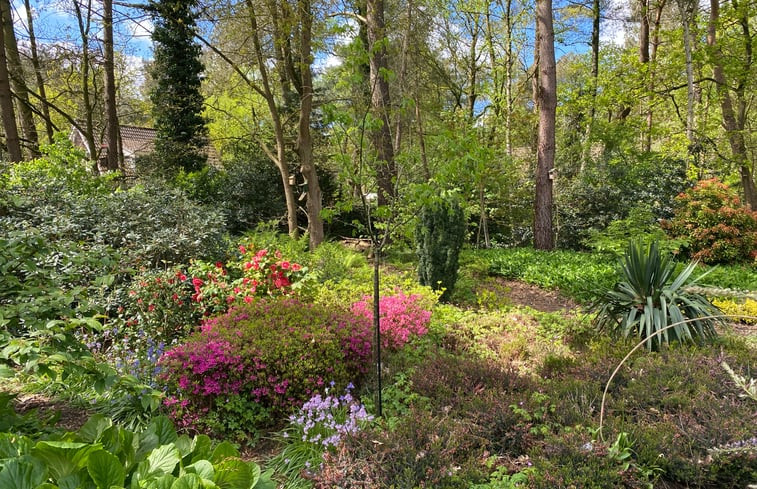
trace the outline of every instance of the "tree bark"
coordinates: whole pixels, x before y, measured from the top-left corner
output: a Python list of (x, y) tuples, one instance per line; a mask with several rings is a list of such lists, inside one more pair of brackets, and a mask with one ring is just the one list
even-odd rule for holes
[[(656, 67), (657, 52), (660, 41), (659, 37), (661, 21), (665, 0), (659, 0), (655, 8), (655, 16), (654, 27), (652, 31), (652, 38), (650, 46), (649, 66), (647, 76), (647, 91), (651, 94), (654, 90)], [(646, 117), (646, 128), (643, 135), (642, 151), (647, 152), (651, 151), (652, 139), (653, 117), (653, 111), (651, 102), (648, 102)]]
[(308, 218), (308, 227), (310, 250), (314, 250), (324, 239), (323, 221), (321, 217), (322, 197), (317, 172), (313, 161), (310, 125), (313, 102), (312, 71), (312, 56), (311, 51), (312, 37), (312, 9), (310, 0), (299, 0), (299, 14), (301, 18), (300, 39), (300, 75), (301, 79), (300, 112), (298, 131), (297, 149), (300, 161), (300, 169), (305, 181), (307, 192), (306, 210)]
[(591, 156), (592, 136), (593, 128), (596, 112), (595, 108), (598, 88), (599, 62), (599, 45), (601, 12), (599, 0), (593, 0), (592, 5), (592, 20), (591, 51), (592, 54), (591, 63), (591, 83), (590, 90), (591, 102), (589, 108), (589, 117), (587, 123), (584, 139), (584, 150), (581, 161), (579, 173), (583, 173), (588, 162)]
[(97, 162), (100, 152), (94, 137), (93, 106), (90, 95), (90, 82), (89, 77), (90, 67), (89, 40), (91, 20), (91, 0), (88, 0), (86, 8), (87, 12), (85, 17), (80, 4), (78, 0), (73, 2), (82, 43), (81, 72), (81, 80), (82, 100), (85, 122), (85, 130), (84, 135), (88, 148), (89, 156), (91, 160)]
[(10, 0), (0, 0), (0, 13), (4, 26), (3, 31), (6, 55), (6, 60), (9, 74), (18, 104), (17, 105), (26, 145), (29, 153), (32, 158), (40, 156), (38, 137), (27, 87), (23, 67), (21, 61), (14, 29)]
[(687, 80), (687, 107), (686, 134), (690, 147), (694, 144), (695, 92), (694, 83), (692, 41), (691, 27), (693, 23), (696, 10), (696, 2), (699, 0), (678, 0), (678, 6), (682, 21)]
[(554, 35), (552, 15), (552, 0), (538, 0), (536, 9), (538, 32), (539, 75), (537, 96), (539, 118), (537, 148), (536, 188), (534, 224), (534, 248), (548, 250), (554, 248), (554, 239), (552, 225), (552, 216), (553, 198), (552, 171), (554, 167), (555, 150), (556, 94), (557, 85), (556, 78), (556, 67), (554, 45)]
[(0, 22), (0, 113), (5, 134), (5, 142), (9, 160), (12, 162), (18, 162), (22, 160), (21, 148), (13, 105), (12, 94), (5, 53), (5, 45), (3, 31), (4, 27)]
[(105, 101), (107, 160), (107, 171), (115, 171), (119, 169), (119, 165), (121, 149), (119, 142), (119, 123), (117, 109), (113, 30), (113, 7), (112, 0), (103, 0), (104, 57)]
[[(734, 109), (723, 65), (723, 54), (716, 37), (717, 27), (719, 16), (719, 0), (710, 0), (710, 17), (708, 25), (707, 44), (711, 48), (713, 67), (713, 76), (715, 80), (720, 100), (723, 123), (726, 132), (733, 157), (739, 169), (745, 200), (750, 209), (757, 210), (757, 190), (751, 173), (746, 145), (744, 137), (745, 117), (738, 117)], [(745, 69), (751, 66), (751, 46), (750, 42), (745, 42), (747, 56)], [(749, 41), (748, 20), (740, 19), (744, 32), (745, 41)], [(739, 85), (743, 87), (743, 83)]]
[(276, 155), (272, 158), (280, 173), (284, 190), (287, 209), (287, 222), (289, 235), (296, 238), (299, 234), (297, 223), (297, 206), (293, 188), (290, 182), (290, 175), (286, 153), (286, 143), (284, 130), (279, 111), (269, 79), (268, 71), (260, 37), (254, 5), (252, 0), (246, 0), (256, 59), (260, 72), (263, 87), (260, 93), (266, 101), (273, 123), (273, 127), (276, 144)]
[(41, 110), (44, 121), (48, 143), (52, 144), (55, 130), (50, 114), (49, 105), (43, 76), (38, 54), (33, 15), (30, 0), (24, 0), (24, 4), (27, 17), (27, 26), (29, 37), (31, 60), (35, 75), (39, 97)]
[(384, 0), (366, 0), (366, 22), (370, 63), (370, 69), (371, 105), (374, 118), (381, 122), (380, 126), (371, 130), (371, 138), (376, 154), (376, 169), (378, 188), (378, 205), (386, 205), (395, 198), (395, 182), (397, 175), (391, 132), (389, 112), (391, 102), (387, 77), (388, 71), (384, 15)]

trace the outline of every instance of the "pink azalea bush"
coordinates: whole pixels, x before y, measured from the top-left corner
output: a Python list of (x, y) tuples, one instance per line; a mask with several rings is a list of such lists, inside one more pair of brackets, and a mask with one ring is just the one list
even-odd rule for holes
[[(424, 336), (427, 332), (431, 316), (431, 312), (422, 306), (423, 299), (419, 294), (406, 295), (401, 290), (397, 290), (395, 295), (381, 297), (379, 302), (380, 314), (381, 347), (393, 350), (398, 350), (414, 337)], [(371, 296), (364, 296), (363, 300), (353, 303), (351, 309), (355, 315), (365, 318), (372, 323), (373, 319), (373, 302)]]
[[(330, 310), (322, 306), (303, 303), (293, 297), (275, 300), (263, 299), (231, 308), (226, 314), (206, 320), (199, 331), (190, 336), (186, 342), (167, 351), (160, 360), (160, 378), (167, 390), (166, 405), (175, 421), (181, 426), (206, 431), (226, 431), (231, 427), (254, 430), (253, 423), (263, 423), (287, 414), (331, 382), (343, 388), (351, 382), (358, 382), (369, 370), (371, 354), (370, 322), (347, 311)], [(214, 425), (211, 413), (224, 422), (223, 426)], [(256, 413), (253, 420), (248, 419), (252, 411)]]

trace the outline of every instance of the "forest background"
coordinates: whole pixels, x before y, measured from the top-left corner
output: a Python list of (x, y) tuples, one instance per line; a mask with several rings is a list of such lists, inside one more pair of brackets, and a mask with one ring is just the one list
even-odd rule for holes
[[(99, 171), (120, 170), (148, 181), (159, 175), (186, 189), (197, 200), (221, 206), (232, 229), (247, 229), (261, 220), (281, 217), (291, 235), (307, 229), (313, 247), (329, 235), (361, 234), (362, 209), (373, 194), (394, 215), (413, 215), (418, 202), (441, 190), (460, 194), (476, 245), (516, 245), (534, 242), (540, 248), (585, 246), (592, 233), (629, 216), (643, 228), (673, 216), (673, 198), (697, 180), (715, 177), (738, 189), (745, 203), (755, 208), (754, 51), (755, 2), (743, 1), (637, 0), (626, 5), (600, 1), (538, 2), (508, 0), (447, 2), (374, 0), (349, 2), (317, 1), (166, 1), (141, 3), (82, 0), (63, 2), (2, 1), (4, 60), (0, 59), (0, 98), (3, 102), (4, 159), (17, 160), (38, 156), (40, 144), (53, 141), (54, 132), (80, 131), (91, 159), (106, 158)], [(177, 79), (161, 84), (169, 69), (151, 52), (149, 36), (173, 20), (180, 24), (185, 15), (191, 49), (177, 71), (201, 86), (200, 117), (194, 123), (220, 154), (220, 164), (183, 167), (180, 178), (169, 160), (175, 149), (157, 144), (158, 158), (144, 158), (133, 171), (119, 152), (119, 126), (155, 126), (159, 133), (184, 130), (155, 112)], [(549, 67), (547, 46), (557, 47), (557, 65)], [(187, 71), (181, 66), (194, 55), (202, 62)], [(551, 68), (557, 85), (544, 83)]]

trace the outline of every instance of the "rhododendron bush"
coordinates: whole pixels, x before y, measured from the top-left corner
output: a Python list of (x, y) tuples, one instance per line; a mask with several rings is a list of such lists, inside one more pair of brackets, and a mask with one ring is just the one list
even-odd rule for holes
[(292, 294), (306, 284), (307, 268), (284, 258), (279, 250), (270, 253), (267, 249), (256, 250), (252, 245), (239, 247), (240, 254), (237, 258), (226, 263), (218, 262), (212, 264), (196, 261), (189, 268), (188, 273), (191, 277), (194, 292), (191, 298), (198, 308), (206, 316), (226, 311), (234, 303), (251, 303), (255, 297), (278, 297)]
[[(398, 350), (414, 337), (426, 335), (431, 316), (431, 312), (423, 307), (423, 298), (417, 294), (407, 295), (398, 289), (395, 295), (381, 297), (379, 303), (381, 341), (382, 347), (392, 350)], [(373, 302), (371, 296), (365, 296), (362, 301), (358, 301), (352, 305), (352, 313), (365, 318), (372, 323), (373, 319)]]
[(250, 245), (241, 245), (237, 257), (226, 263), (195, 261), (186, 269), (155, 271), (143, 270), (133, 279), (129, 288), (116, 290), (111, 297), (114, 313), (106, 329), (109, 338), (103, 338), (96, 352), (110, 357), (123, 364), (126, 371), (134, 372), (134, 362), (141, 361), (139, 370), (152, 371), (153, 367), (144, 363), (153, 357), (147, 354), (151, 344), (171, 345), (183, 339), (198, 326), (203, 318), (224, 313), (235, 304), (249, 303), (259, 297), (278, 297), (292, 295), (307, 282), (307, 269), (299, 264), (286, 259), (279, 251), (258, 250)]
[[(265, 422), (265, 417), (286, 414), (332, 382), (341, 387), (360, 380), (369, 369), (371, 356), (370, 323), (366, 318), (354, 315), (347, 311), (330, 310), (321, 306), (303, 303), (294, 298), (263, 299), (233, 307), (224, 315), (206, 320), (200, 330), (189, 337), (186, 342), (166, 352), (160, 360), (161, 380), (165, 383), (168, 394), (165, 404), (178, 424), (202, 430), (218, 430), (224, 427), (206, 425), (214, 418), (205, 415), (212, 414), (229, 426), (231, 421), (244, 418), (257, 409), (256, 421)], [(255, 426), (243, 426), (248, 430), (254, 430)]]

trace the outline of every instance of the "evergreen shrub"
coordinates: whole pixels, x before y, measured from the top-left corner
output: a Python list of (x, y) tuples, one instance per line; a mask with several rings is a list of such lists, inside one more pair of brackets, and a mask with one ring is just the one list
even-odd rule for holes
[(441, 300), (448, 299), (453, 290), (457, 278), (459, 262), (459, 256), (465, 237), (466, 228), (464, 214), (458, 201), (452, 198), (436, 200), (422, 207), (419, 216), (416, 232), (417, 251), (419, 262), (418, 267), (420, 283), (431, 287), (435, 290), (444, 289)]

